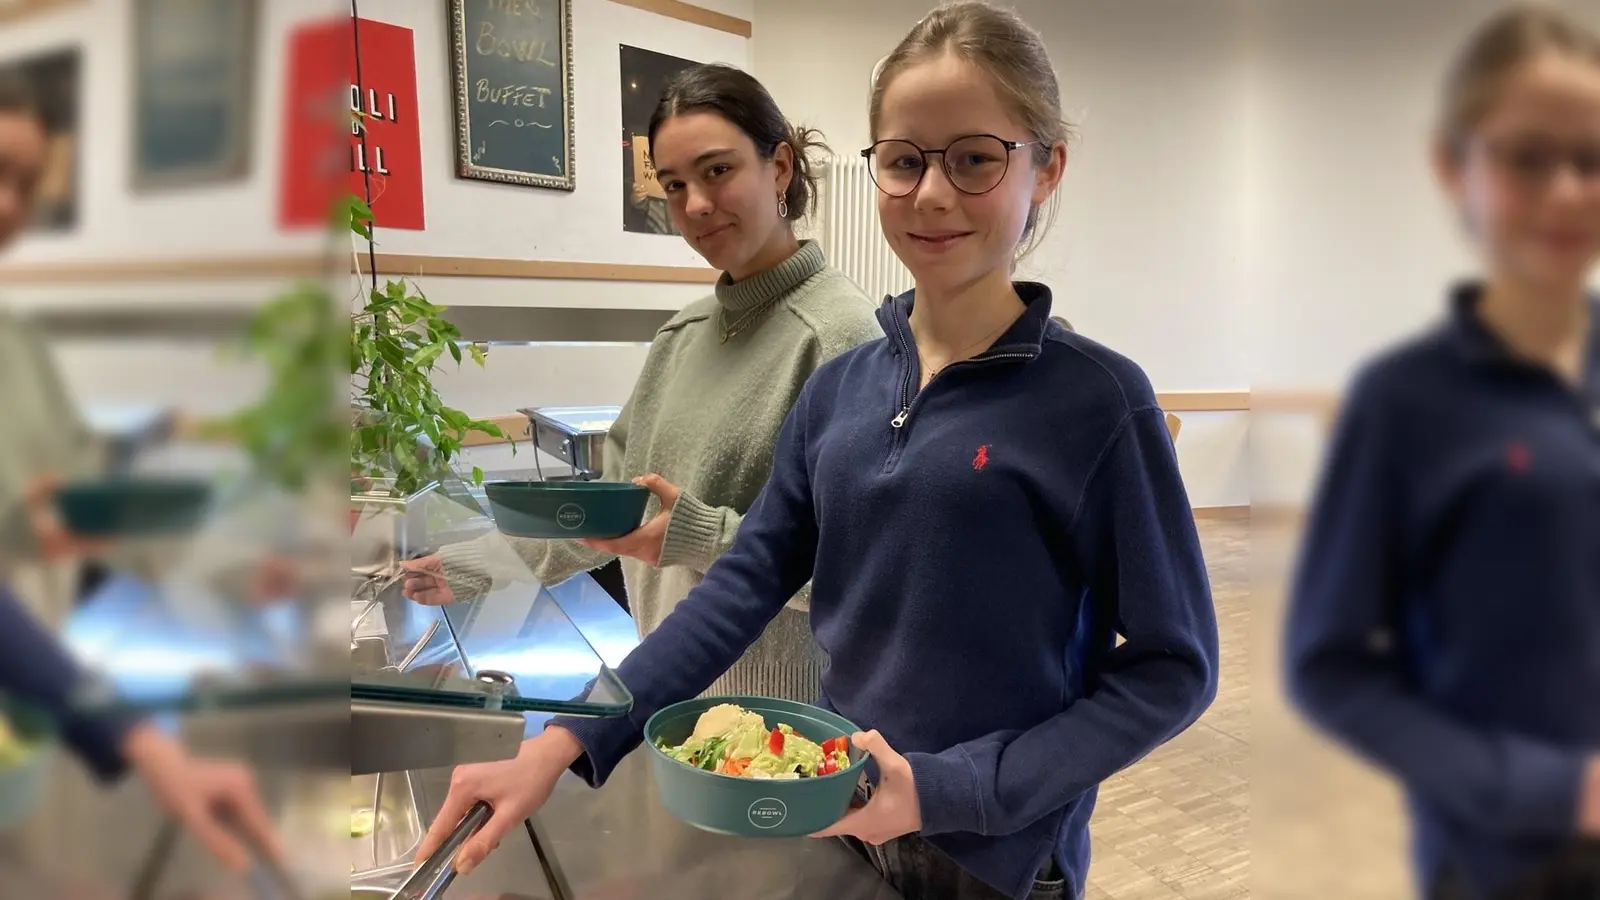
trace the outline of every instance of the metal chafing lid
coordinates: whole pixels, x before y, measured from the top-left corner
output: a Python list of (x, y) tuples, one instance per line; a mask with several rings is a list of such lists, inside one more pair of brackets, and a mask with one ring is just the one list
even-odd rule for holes
[(518, 411), (561, 432), (571, 435), (606, 434), (620, 415), (621, 406), (588, 406), (583, 407), (550, 407), (523, 409)]

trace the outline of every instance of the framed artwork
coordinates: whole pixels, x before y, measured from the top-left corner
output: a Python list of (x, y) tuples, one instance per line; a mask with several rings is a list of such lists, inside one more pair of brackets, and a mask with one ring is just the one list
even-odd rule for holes
[(23, 80), (37, 99), (49, 134), (48, 159), (38, 191), (31, 231), (71, 231), (79, 220), (80, 169), (81, 49), (72, 47), (0, 63), (0, 71)]
[(570, 191), (575, 190), (571, 0), (450, 0), (449, 14), (454, 84), (454, 108), (457, 144), (457, 173), (459, 177)]
[(133, 0), (133, 187), (143, 190), (224, 182), (245, 178), (250, 172), (256, 35), (259, 0)]
[(680, 72), (698, 64), (694, 61), (625, 45), (619, 45), (623, 155), (621, 170), (623, 197), (622, 221), (624, 232), (674, 235), (678, 233), (668, 216), (666, 194), (656, 179), (649, 146), (648, 131), (649, 121), (668, 82)]

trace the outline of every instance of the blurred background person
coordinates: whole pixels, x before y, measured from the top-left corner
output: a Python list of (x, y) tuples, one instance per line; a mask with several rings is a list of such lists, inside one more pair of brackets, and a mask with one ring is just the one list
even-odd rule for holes
[(1445, 323), (1366, 365), (1349, 391), (1310, 517), (1289, 613), (1286, 655), (1291, 696), (1315, 723), (1397, 778), (1406, 790), (1412, 820), (1415, 875), (1423, 897), (1497, 898), (1587, 835), (1600, 835), (1600, 314), (1585, 286), (1600, 252), (1600, 36), (1562, 13), (1540, 6), (1516, 6), (1480, 26), (1448, 75), (1435, 145), (1435, 168), (1483, 262), (1481, 276), (1452, 289)]
[[(249, 854), (233, 832), (242, 827), (272, 853), (282, 855), (249, 769), (241, 764), (198, 759), (150, 722), (89, 714), (76, 710), (70, 700), (86, 677), (53, 635), (44, 630), (5, 585), (8, 577), (22, 561), (51, 562), (76, 559), (113, 549), (70, 533), (55, 513), (54, 494), (63, 476), (91, 473), (98, 464), (89, 429), (75, 413), (70, 396), (52, 362), (44, 338), (19, 315), (7, 310), (0, 298), (0, 421), (5, 422), (5, 440), (0, 442), (0, 693), (48, 715), (67, 744), (102, 779), (109, 782), (130, 769), (142, 778), (162, 806), (230, 867), (241, 870), (249, 864)], [(47, 159), (48, 137), (43, 115), (27, 85), (16, 79), (0, 79), (0, 254), (28, 223)]]

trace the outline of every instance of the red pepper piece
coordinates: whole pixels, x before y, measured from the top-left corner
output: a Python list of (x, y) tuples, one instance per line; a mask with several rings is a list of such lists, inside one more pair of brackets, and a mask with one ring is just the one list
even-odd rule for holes
[(784, 733), (779, 729), (775, 728), (771, 733), (768, 740), (768, 744), (770, 752), (775, 755), (781, 756), (784, 749)]

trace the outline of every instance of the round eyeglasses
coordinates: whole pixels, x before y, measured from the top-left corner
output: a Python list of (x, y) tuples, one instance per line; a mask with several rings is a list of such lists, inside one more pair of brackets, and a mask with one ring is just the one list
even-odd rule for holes
[(860, 152), (878, 189), (891, 197), (904, 197), (916, 191), (929, 167), (928, 156), (938, 153), (945, 174), (956, 189), (968, 195), (979, 195), (989, 192), (1001, 183), (1008, 170), (1011, 152), (1039, 141), (1013, 141), (987, 134), (959, 137), (944, 148), (924, 149), (909, 141), (893, 139), (879, 141)]

